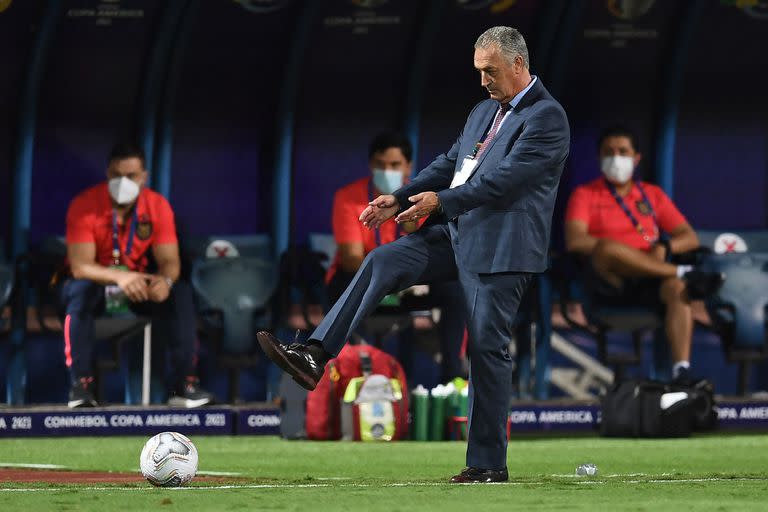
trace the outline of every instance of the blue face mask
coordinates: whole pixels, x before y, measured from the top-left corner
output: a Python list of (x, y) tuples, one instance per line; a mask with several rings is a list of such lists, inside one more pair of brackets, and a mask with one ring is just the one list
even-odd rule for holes
[(387, 169), (373, 169), (372, 173), (373, 179), (373, 183), (377, 190), (384, 194), (391, 194), (403, 186), (404, 176), (404, 171)]

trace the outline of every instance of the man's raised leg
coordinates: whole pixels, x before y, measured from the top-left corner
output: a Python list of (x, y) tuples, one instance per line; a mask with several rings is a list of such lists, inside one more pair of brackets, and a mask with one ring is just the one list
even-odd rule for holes
[(412, 234), (377, 248), (367, 256), (348, 287), (310, 337), (310, 344), (306, 346), (295, 344), (285, 347), (271, 334), (264, 332), (258, 333), (258, 339), (267, 356), (289, 374), (301, 385), (310, 390), (314, 388), (322, 375), (326, 361), (340, 352), (350, 335), (362, 320), (376, 308), (384, 296), (417, 283), (456, 278), (455, 258), (445, 225), (434, 225), (423, 228)]

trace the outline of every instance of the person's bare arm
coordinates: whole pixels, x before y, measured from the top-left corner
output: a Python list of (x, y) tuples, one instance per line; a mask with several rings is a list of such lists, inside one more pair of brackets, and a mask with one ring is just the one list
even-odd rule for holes
[(578, 220), (572, 220), (565, 223), (565, 238), (567, 251), (582, 254), (587, 256), (591, 255), (599, 240), (588, 233), (588, 226), (585, 222)]
[(344, 272), (351, 273), (356, 273), (362, 263), (365, 256), (364, 245), (362, 242), (351, 242), (349, 243), (341, 243), (338, 247), (341, 268)]
[(680, 225), (669, 233), (670, 237), (669, 241), (672, 254), (679, 254), (693, 250), (699, 247), (700, 243), (697, 235), (691, 226), (687, 222)]
[(152, 247), (154, 257), (158, 267), (157, 275), (153, 276), (150, 284), (149, 293), (150, 300), (157, 302), (163, 302), (168, 298), (171, 289), (172, 283), (178, 279), (180, 272), (180, 259), (179, 255), (178, 244), (173, 243), (169, 244), (160, 244)]
[(102, 285), (117, 284), (132, 302), (146, 301), (149, 297), (147, 282), (149, 276), (143, 273), (126, 271), (107, 267), (96, 263), (96, 250), (95, 243), (69, 243), (66, 247), (72, 275), (75, 279), (83, 279), (90, 280)]

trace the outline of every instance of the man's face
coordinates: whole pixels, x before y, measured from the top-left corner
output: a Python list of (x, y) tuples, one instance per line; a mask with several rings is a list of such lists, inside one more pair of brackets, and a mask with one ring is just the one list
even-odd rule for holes
[(641, 154), (637, 152), (633, 146), (630, 138), (625, 136), (609, 136), (604, 139), (600, 147), (600, 158), (616, 156), (625, 156), (633, 158), (635, 168), (639, 163), (641, 158)]
[(116, 178), (127, 177), (141, 187), (146, 183), (147, 173), (140, 158), (136, 157), (121, 159), (115, 159), (110, 162), (107, 171), (107, 179), (110, 180)]
[(509, 102), (523, 88), (519, 88), (518, 79), (524, 69), (521, 56), (516, 56), (513, 63), (509, 63), (504, 57), (496, 45), (492, 45), (486, 48), (476, 48), (474, 55), (474, 67), (480, 72), (481, 84), (490, 93), (490, 98), (503, 103)]
[(381, 151), (377, 152), (372, 155), (369, 161), (369, 166), (372, 172), (374, 169), (387, 170), (396, 170), (402, 172), (404, 181), (410, 176), (412, 164), (405, 157), (402, 151), (399, 147), (391, 147)]

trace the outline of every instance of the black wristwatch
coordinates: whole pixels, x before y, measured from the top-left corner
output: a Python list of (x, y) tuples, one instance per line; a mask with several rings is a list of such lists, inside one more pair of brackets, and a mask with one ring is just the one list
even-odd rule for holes
[(672, 255), (671, 245), (669, 240), (665, 238), (660, 238), (656, 241), (656, 245), (663, 245), (665, 249), (665, 253), (664, 258), (665, 261), (669, 261)]

